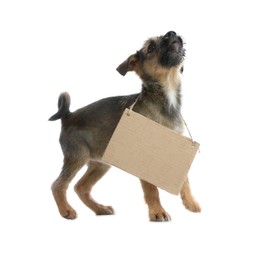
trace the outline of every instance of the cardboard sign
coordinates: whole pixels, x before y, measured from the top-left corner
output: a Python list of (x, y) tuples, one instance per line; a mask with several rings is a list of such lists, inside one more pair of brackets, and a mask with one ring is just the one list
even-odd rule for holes
[(174, 131), (155, 122), (131, 110), (126, 109), (123, 114), (114, 132), (102, 158), (108, 164), (115, 166), (173, 194), (178, 195), (186, 178), (193, 160), (199, 148), (199, 144), (186, 137), (179, 134)]

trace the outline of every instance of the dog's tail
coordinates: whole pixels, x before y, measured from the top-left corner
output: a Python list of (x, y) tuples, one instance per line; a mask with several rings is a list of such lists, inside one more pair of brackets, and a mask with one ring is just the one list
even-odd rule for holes
[(63, 118), (69, 114), (70, 114), (70, 110), (69, 109), (71, 101), (70, 96), (67, 92), (62, 92), (64, 93), (61, 93), (58, 99), (58, 112), (49, 118), (49, 121), (54, 121), (58, 119), (62, 119)]

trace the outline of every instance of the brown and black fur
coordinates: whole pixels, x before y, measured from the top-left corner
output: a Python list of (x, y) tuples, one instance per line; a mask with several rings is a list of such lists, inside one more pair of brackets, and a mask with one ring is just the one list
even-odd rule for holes
[[(151, 38), (147, 40), (142, 48), (122, 63), (117, 69), (120, 74), (124, 75), (129, 71), (135, 71), (142, 81), (142, 89), (140, 93), (126, 96), (121, 96), (105, 98), (79, 109), (74, 112), (70, 112), (69, 108), (70, 104), (70, 97), (68, 93), (62, 93), (59, 98), (58, 103), (58, 112), (48, 120), (54, 120), (61, 119), (62, 125), (60, 140), (61, 147), (64, 155), (64, 162), (61, 173), (52, 185), (52, 192), (60, 213), (64, 218), (73, 219), (77, 217), (77, 213), (67, 201), (66, 192), (69, 184), (78, 172), (84, 165), (88, 165), (88, 169), (75, 186), (75, 190), (82, 202), (98, 215), (104, 215), (113, 214), (115, 210), (110, 206), (105, 206), (96, 202), (91, 195), (92, 188), (104, 175), (109, 170), (110, 166), (104, 163), (101, 159), (108, 143), (113, 133), (124, 110), (129, 107), (137, 100), (133, 110), (167, 127), (183, 132), (183, 124), (180, 117), (181, 99), (181, 85), (180, 78), (183, 68), (183, 62), (185, 54), (184, 46), (182, 38), (172, 31), (162, 36)], [(149, 219), (152, 221), (167, 221), (171, 219), (170, 215), (165, 211), (160, 202), (159, 193), (157, 187), (140, 179), (143, 188), (145, 200), (148, 206), (149, 212)], [(188, 180), (186, 180), (180, 193), (184, 206), (189, 210), (195, 212), (200, 212), (200, 207), (191, 194), (190, 188)]]

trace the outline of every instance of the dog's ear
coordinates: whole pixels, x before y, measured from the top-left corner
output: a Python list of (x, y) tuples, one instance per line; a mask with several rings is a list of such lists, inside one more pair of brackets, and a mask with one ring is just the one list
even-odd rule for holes
[(133, 71), (135, 66), (137, 63), (139, 59), (139, 56), (136, 52), (136, 54), (134, 54), (128, 57), (128, 59), (126, 60), (117, 67), (116, 69), (121, 75), (125, 76), (128, 71)]

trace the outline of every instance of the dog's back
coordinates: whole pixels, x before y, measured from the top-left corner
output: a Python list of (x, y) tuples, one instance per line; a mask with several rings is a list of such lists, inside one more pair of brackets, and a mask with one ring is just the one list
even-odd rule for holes
[(73, 143), (75, 144), (76, 139), (82, 145), (86, 145), (90, 153), (91, 158), (96, 159), (101, 158), (110, 139), (125, 108), (129, 107), (135, 100), (138, 94), (123, 96), (110, 97), (99, 100), (73, 112), (70, 112), (70, 95), (66, 92), (60, 94), (58, 101), (58, 112), (49, 118), (50, 121), (61, 119), (62, 123), (62, 127), (60, 137), (60, 141), (63, 152), (69, 150), (68, 144)]

